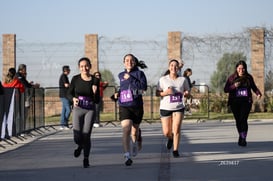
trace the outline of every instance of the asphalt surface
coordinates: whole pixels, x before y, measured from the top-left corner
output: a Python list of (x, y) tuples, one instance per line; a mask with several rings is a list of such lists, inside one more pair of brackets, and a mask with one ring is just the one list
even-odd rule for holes
[(76, 146), (73, 142), (72, 134), (72, 130), (65, 130), (61, 131), (56, 127), (47, 127), (35, 130), (28, 134), (6, 140), (0, 141), (0, 181), (78, 181), (82, 180), (107, 181), (158, 181), (180, 181), (187, 180), (191, 181), (200, 180), (239, 180), (254, 181), (258, 180), (269, 181), (273, 180), (273, 120), (253, 120), (249, 121), (249, 126), (248, 143), (247, 147), (239, 147), (237, 144), (238, 138), (233, 120), (225, 121), (209, 121), (198, 123), (190, 121), (184, 121), (182, 127), (182, 132), (180, 148), (181, 158), (173, 158), (171, 152), (166, 150), (165, 145), (166, 139), (162, 136), (161, 123), (144, 123), (141, 125), (143, 137), (143, 150), (133, 159), (133, 166), (125, 166), (122, 150), (121, 139), (121, 130), (120, 125), (115, 126), (111, 124), (98, 128), (93, 128), (92, 138), (92, 145), (89, 168), (83, 168), (82, 163), (83, 157), (74, 158), (73, 153)]

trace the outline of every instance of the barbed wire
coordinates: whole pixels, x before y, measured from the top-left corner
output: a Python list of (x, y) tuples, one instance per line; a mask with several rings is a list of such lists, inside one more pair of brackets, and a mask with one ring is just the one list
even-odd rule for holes
[[(190, 67), (193, 71), (192, 79), (199, 83), (203, 83), (210, 84), (210, 77), (216, 69), (216, 65), (219, 59), (226, 53), (241, 52), (247, 57), (247, 62), (250, 63), (251, 52), (250, 35), (249, 28), (241, 32), (225, 34), (214, 34), (198, 36), (194, 36), (186, 33), (182, 33), (182, 58), (185, 63), (184, 68)], [(77, 60), (84, 55), (84, 42), (42, 43), (44, 42), (29, 42), (18, 38), (16, 48), (16, 57), (17, 65), (23, 63), (28, 65), (28, 79), (39, 83), (45, 87), (53, 87), (58, 86), (58, 78), (61, 73), (61, 67), (64, 65), (70, 65), (71, 69), (71, 76), (78, 73)], [(99, 66), (100, 70), (106, 69), (111, 71), (117, 81), (118, 72), (123, 71), (123, 56), (128, 53), (132, 53), (148, 65), (148, 69), (144, 70), (150, 85), (155, 85), (160, 77), (167, 69), (168, 64), (167, 45), (167, 37), (162, 37), (157, 40), (131, 40), (127, 37), (119, 37), (112, 39), (105, 36), (99, 36)], [(272, 69), (273, 29), (265, 29), (265, 75)], [(0, 59), (2, 63), (2, 49), (0, 51)], [(2, 64), (0, 64), (0, 71), (2, 76)]]

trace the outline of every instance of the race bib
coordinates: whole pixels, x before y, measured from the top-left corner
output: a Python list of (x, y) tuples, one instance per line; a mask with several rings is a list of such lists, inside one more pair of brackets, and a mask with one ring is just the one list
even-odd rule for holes
[(170, 103), (181, 102), (182, 102), (182, 94), (180, 93), (176, 93), (172, 95), (170, 95)]
[(236, 97), (247, 97), (248, 95), (248, 93), (247, 88), (241, 88), (237, 90), (236, 91)]
[(94, 106), (93, 102), (90, 97), (80, 96), (77, 98), (79, 99), (78, 106), (84, 109), (92, 110), (93, 108), (93, 104)]
[(125, 90), (121, 91), (120, 96), (120, 102), (122, 103), (126, 102), (130, 102), (133, 101), (133, 96), (131, 90), (127, 89), (129, 90)]

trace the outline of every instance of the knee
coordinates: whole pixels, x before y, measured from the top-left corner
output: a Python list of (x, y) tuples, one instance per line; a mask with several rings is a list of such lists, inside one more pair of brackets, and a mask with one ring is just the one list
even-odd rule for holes
[(126, 126), (122, 128), (124, 134), (130, 134), (131, 132), (131, 128), (128, 126)]
[(171, 137), (172, 135), (173, 134), (168, 131), (163, 131), (163, 135), (166, 137)]

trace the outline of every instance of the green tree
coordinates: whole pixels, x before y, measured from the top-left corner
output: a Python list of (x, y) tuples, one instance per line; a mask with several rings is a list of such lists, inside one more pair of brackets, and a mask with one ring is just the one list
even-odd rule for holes
[(267, 74), (265, 78), (265, 91), (271, 91), (273, 88), (273, 72), (270, 70)]
[(116, 86), (117, 84), (113, 75), (111, 71), (106, 69), (101, 70), (100, 72), (102, 76), (102, 81), (107, 81), (109, 84), (109, 86)]
[(235, 64), (240, 60), (246, 60), (246, 56), (243, 55), (243, 53), (234, 52), (232, 53), (227, 53), (223, 54), (223, 57), (218, 61), (217, 66), (217, 70), (213, 72), (212, 76), (211, 77), (211, 91), (219, 94), (222, 93), (223, 93), (223, 89), (225, 85), (227, 79), (235, 70)]

